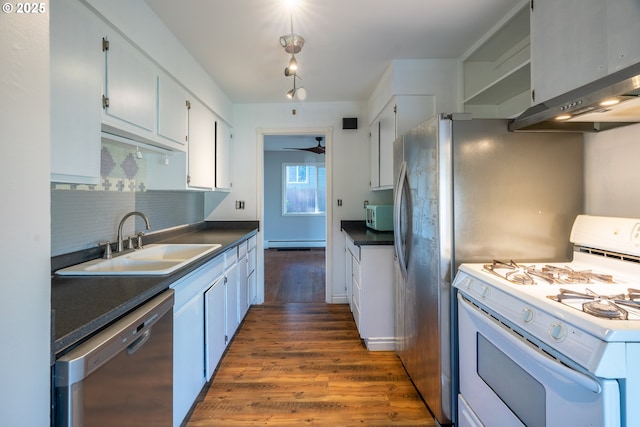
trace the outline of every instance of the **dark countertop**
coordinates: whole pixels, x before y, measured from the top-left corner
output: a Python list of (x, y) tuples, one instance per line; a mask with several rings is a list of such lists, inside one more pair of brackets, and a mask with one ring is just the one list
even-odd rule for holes
[(355, 245), (361, 246), (368, 245), (393, 245), (394, 241), (394, 235), (393, 231), (379, 231), (373, 230), (367, 227), (365, 221), (341, 221), (341, 229), (351, 237)]
[[(220, 243), (221, 247), (210, 254), (168, 275), (160, 276), (64, 276), (52, 275), (51, 291), (53, 341), (52, 346), (52, 355), (58, 355), (86, 338), (156, 295), (168, 289), (171, 284), (237, 244), (256, 234), (258, 230), (258, 221), (231, 221), (227, 222), (207, 222), (168, 232), (145, 237), (144, 244), (157, 243)], [(83, 254), (77, 253), (52, 258), (52, 266), (55, 270), (84, 261), (87, 255), (85, 250)]]

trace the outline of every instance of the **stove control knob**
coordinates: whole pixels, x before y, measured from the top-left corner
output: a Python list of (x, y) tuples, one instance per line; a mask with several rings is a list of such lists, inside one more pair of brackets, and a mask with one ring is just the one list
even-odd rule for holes
[(554, 323), (550, 325), (549, 332), (550, 336), (556, 341), (561, 341), (565, 339), (567, 334), (567, 332), (566, 328), (563, 324), (559, 323)]
[(490, 294), (490, 288), (486, 286), (481, 287), (480, 296), (484, 299), (488, 298)]
[(473, 283), (472, 279), (469, 277), (465, 277), (462, 281), (461, 287), (463, 287), (467, 289), (467, 290), (471, 290)]
[(534, 312), (532, 309), (527, 307), (522, 310), (522, 319), (524, 322), (525, 323), (529, 323), (533, 321), (535, 313)]

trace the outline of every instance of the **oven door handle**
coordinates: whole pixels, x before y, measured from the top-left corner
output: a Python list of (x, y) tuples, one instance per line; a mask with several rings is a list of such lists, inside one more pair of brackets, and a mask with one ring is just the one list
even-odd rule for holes
[(598, 394), (602, 391), (602, 386), (598, 380), (584, 374), (558, 362), (550, 357), (544, 355), (537, 351), (532, 349), (530, 345), (523, 342), (522, 338), (516, 336), (510, 333), (500, 326), (494, 324), (494, 320), (484, 319), (484, 315), (478, 312), (470, 303), (466, 301), (462, 293), (458, 293), (458, 299), (466, 310), (474, 317), (479, 317), (483, 321), (494, 331), (510, 342), (527, 356), (534, 360), (534, 362), (567, 379), (578, 384), (588, 390)]

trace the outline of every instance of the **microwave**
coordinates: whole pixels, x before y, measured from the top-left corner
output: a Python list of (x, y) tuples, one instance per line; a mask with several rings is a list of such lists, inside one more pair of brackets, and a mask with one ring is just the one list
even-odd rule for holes
[(377, 231), (393, 231), (393, 205), (366, 205), (366, 226)]

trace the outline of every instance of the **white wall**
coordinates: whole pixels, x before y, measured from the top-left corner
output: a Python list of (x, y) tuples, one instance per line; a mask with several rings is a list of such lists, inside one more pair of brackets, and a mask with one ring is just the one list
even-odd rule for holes
[[(346, 302), (346, 292), (344, 280), (344, 241), (340, 228), (340, 220), (364, 220), (363, 201), (368, 200), (373, 203), (389, 201), (380, 198), (388, 197), (388, 193), (376, 193), (369, 190), (370, 169), (369, 138), (368, 128), (362, 126), (366, 113), (366, 104), (355, 102), (317, 103), (284, 102), (275, 104), (243, 104), (234, 106), (235, 123), (232, 142), (233, 158), (233, 192), (209, 215), (208, 220), (254, 220), (260, 218), (261, 188), (262, 154), (262, 142), (258, 137), (259, 132), (268, 129), (332, 129), (326, 162), (331, 162), (331, 189), (332, 199), (326, 202), (333, 208), (329, 220), (327, 253), (332, 254), (329, 261), (331, 270), (327, 272), (327, 283), (331, 285), (332, 302)], [(356, 130), (342, 130), (342, 117), (358, 117), (360, 129)], [(245, 210), (235, 210), (235, 200), (245, 200)], [(263, 271), (258, 271), (258, 283), (263, 284)], [(337, 207), (337, 199), (343, 199), (342, 207)], [(262, 256), (261, 245), (257, 256)], [(292, 114), (294, 108), (297, 114)]]
[(0, 13), (0, 57), (2, 61), (0, 77), (0, 125), (2, 136), (2, 155), (0, 159), (0, 176), (3, 207), (0, 211), (0, 232), (3, 242), (0, 252), (2, 279), (0, 283), (0, 334), (2, 341), (0, 348), (0, 424), (7, 426), (49, 426), (51, 329), (50, 320), (50, 256), (49, 185), (50, 163), (49, 52), (49, 2), (44, 1), (47, 13), (24, 15), (13, 13)]
[(640, 133), (640, 124), (637, 124), (594, 134), (585, 134), (585, 210), (587, 214), (609, 216), (640, 218), (640, 141), (638, 137)]
[(264, 151), (264, 186), (271, 191), (265, 192), (264, 203), (264, 233), (265, 249), (267, 240), (270, 248), (279, 247), (324, 247), (326, 236), (326, 215), (282, 215), (283, 179), (283, 163), (324, 163), (324, 155), (301, 151)]

